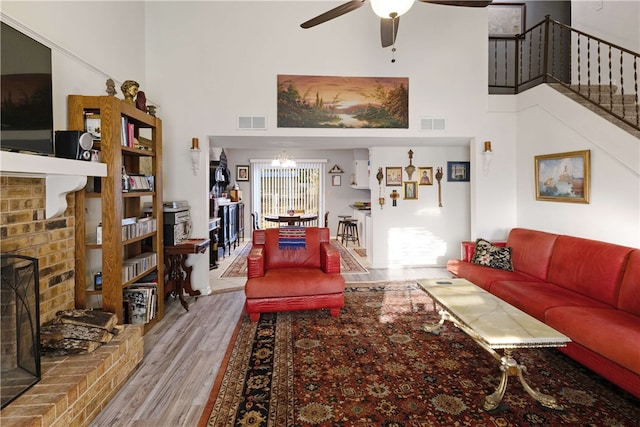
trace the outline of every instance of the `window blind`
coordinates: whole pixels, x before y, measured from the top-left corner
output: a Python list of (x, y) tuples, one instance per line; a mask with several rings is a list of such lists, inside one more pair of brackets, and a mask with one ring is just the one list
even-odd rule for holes
[[(260, 220), (260, 227), (264, 228), (271, 224), (264, 221), (264, 215), (287, 215), (289, 210), (293, 210), (299, 213), (316, 214), (320, 218), (324, 209), (324, 181), (326, 160), (297, 160), (295, 168), (287, 168), (272, 166), (270, 160), (251, 160), (252, 192), (252, 211), (258, 213)], [(309, 225), (318, 225), (319, 223)]]

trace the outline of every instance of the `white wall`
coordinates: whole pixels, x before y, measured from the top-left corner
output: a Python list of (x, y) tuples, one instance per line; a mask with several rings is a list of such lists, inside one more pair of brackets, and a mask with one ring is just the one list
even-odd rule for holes
[[(594, 114), (547, 86), (539, 86), (520, 95), (518, 101), (517, 156), (516, 154), (517, 174), (518, 226), (618, 243), (640, 248), (640, 141), (626, 132), (611, 126), (606, 120)], [(533, 162), (536, 155), (566, 152), (591, 149), (591, 195), (589, 204), (564, 203), (541, 201), (536, 201)]]

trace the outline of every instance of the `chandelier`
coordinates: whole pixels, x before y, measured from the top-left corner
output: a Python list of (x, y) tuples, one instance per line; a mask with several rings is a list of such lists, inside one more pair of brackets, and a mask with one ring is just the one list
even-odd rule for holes
[(280, 155), (275, 157), (270, 165), (274, 167), (292, 168), (296, 167), (296, 163), (295, 161), (291, 156), (287, 155), (286, 150), (283, 150), (283, 151)]

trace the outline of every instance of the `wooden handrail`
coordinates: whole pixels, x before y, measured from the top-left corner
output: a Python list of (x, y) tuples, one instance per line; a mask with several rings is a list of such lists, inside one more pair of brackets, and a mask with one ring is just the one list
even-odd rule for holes
[(638, 69), (640, 62), (640, 54), (586, 33), (554, 20), (547, 15), (544, 20), (522, 33), (514, 36), (489, 36), (489, 57), (494, 60), (489, 62), (489, 89), (491, 94), (516, 94), (543, 83), (557, 83), (602, 110), (610, 114), (636, 130), (640, 130), (640, 119)]

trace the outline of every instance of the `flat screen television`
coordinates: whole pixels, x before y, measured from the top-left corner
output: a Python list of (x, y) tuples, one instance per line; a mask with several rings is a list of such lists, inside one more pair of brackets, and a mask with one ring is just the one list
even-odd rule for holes
[(0, 149), (5, 150), (50, 155), (54, 154), (53, 135), (53, 113), (51, 49), (22, 33), (4, 22), (1, 22), (0, 39), (1, 48), (0, 69), (1, 74), (0, 89), (0, 119), (1, 123), (0, 134)]

